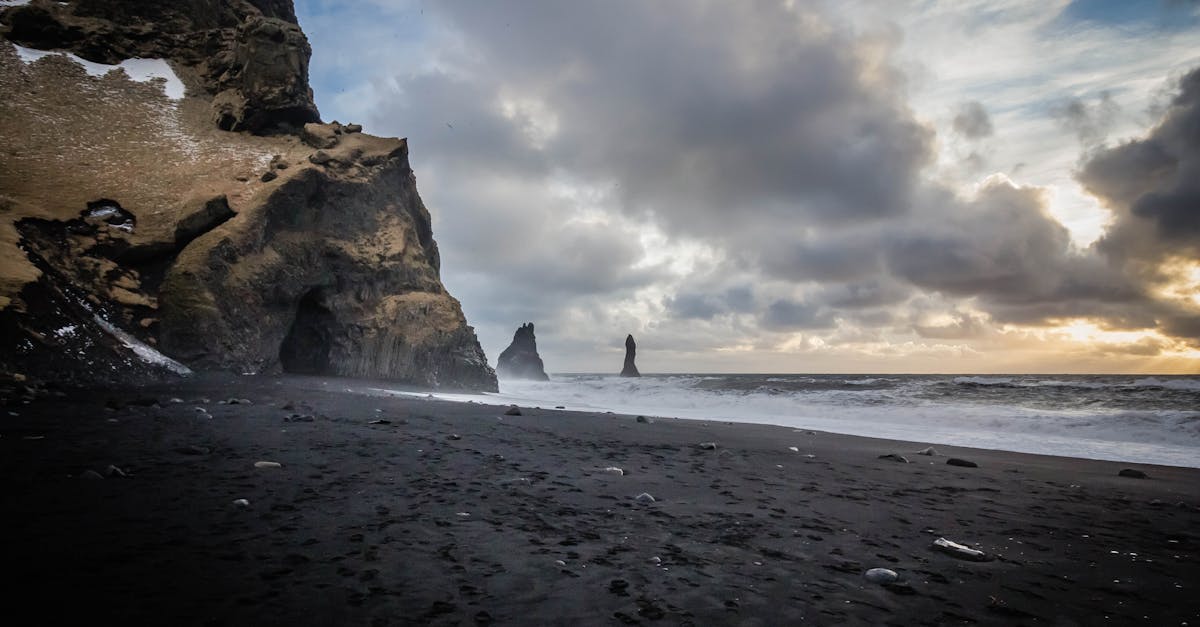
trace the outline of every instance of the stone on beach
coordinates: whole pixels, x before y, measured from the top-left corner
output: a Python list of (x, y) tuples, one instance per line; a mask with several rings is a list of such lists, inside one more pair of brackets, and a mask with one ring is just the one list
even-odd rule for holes
[(634, 498), (637, 502), (646, 504), (655, 503), (657, 499), (648, 493), (644, 492), (639, 494)]
[(1126, 468), (1119, 471), (1118, 476), (1123, 477), (1141, 479), (1146, 479), (1149, 477), (1145, 472), (1135, 469)]
[(978, 464), (971, 461), (958, 458), (949, 458), (946, 463), (948, 465), (960, 467), (971, 468), (977, 468)]
[(943, 537), (940, 537), (931, 544), (935, 550), (942, 552), (957, 558), (972, 561), (988, 561), (988, 556), (982, 551), (970, 548), (966, 546), (949, 540)]
[(653, 422), (653, 420), (643, 415), (636, 416), (636, 423), (649, 424)]
[(509, 416), (521, 416), (522, 414), (521, 410), (516, 406), (512, 406), (504, 412), (504, 415)]
[(868, 570), (864, 573), (864, 577), (870, 582), (880, 584), (887, 584), (896, 582), (900, 577), (895, 571), (884, 568), (873, 568)]

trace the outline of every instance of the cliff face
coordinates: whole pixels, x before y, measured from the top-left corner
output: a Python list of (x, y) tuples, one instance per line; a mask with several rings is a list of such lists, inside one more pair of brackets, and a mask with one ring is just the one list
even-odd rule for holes
[[(308, 44), (298, 26), (289, 0), (78, 0), (67, 3), (38, 0), (0, 12), (0, 90), (0, 243), (0, 372), (52, 379), (119, 379), (185, 368), (227, 369), (239, 372), (291, 372), (368, 377), (455, 388), (495, 389), (495, 376), (459, 306), (440, 283), (438, 249), (409, 164), (406, 140), (368, 136), (357, 125), (320, 124), (307, 82)], [(165, 58), (187, 89), (186, 97), (169, 99), (160, 84), (133, 81), (121, 72), (91, 73), (66, 57), (54, 55), (30, 61), (31, 48), (65, 50), (94, 62), (113, 63), (130, 58)]]
[(192, 77), (211, 99), (212, 117), (222, 129), (256, 132), (285, 131), (320, 119), (306, 78), (311, 49), (297, 22), (291, 0), (83, 0), (56, 2), (42, 0), (8, 10), (6, 39), (36, 50), (68, 50), (89, 61), (112, 65), (131, 58), (165, 58), (188, 69)]

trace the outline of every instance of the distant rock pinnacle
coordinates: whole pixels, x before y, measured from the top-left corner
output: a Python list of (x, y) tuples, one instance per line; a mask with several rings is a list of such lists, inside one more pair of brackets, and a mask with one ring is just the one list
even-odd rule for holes
[(636, 344), (632, 335), (628, 335), (625, 342), (626, 350), (626, 354), (622, 371), (620, 376), (625, 377), (640, 377), (640, 374), (635, 364), (636, 348)]

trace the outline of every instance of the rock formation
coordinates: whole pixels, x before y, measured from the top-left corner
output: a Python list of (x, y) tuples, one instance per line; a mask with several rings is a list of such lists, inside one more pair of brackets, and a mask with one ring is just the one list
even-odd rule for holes
[(512, 343), (500, 354), (497, 365), (497, 373), (501, 378), (518, 379), (527, 379), (545, 381), (550, 380), (544, 370), (543, 362), (537, 352), (536, 341), (533, 323), (526, 323), (518, 328), (514, 335)]
[[(495, 377), (457, 301), (441, 285), (439, 252), (408, 159), (407, 140), (363, 135), (360, 125), (320, 124), (307, 79), (309, 48), (288, 0), (34, 0), (28, 5), (0, 9), (0, 222), (0, 373), (90, 381), (164, 372), (155, 349), (193, 368), (262, 373), (293, 372), (389, 379), (422, 385), (495, 390)], [(134, 81), (120, 71), (97, 77), (63, 55), (51, 55), (29, 62), (10, 41), (26, 48), (63, 50), (95, 62), (112, 63), (131, 58), (163, 57), (187, 88), (187, 96), (172, 101), (159, 84)]]
[(640, 374), (635, 364), (636, 348), (636, 344), (631, 334), (627, 336), (625, 343), (626, 353), (624, 363), (620, 376), (625, 377), (640, 377)]
[(208, 94), (212, 118), (223, 130), (247, 130), (256, 133), (293, 130), (306, 123), (320, 121), (307, 78), (311, 47), (298, 25), (291, 0), (84, 0), (53, 2), (42, 0), (10, 9), (4, 17), (7, 40), (38, 50), (68, 50), (87, 60), (111, 65), (130, 58), (162, 58), (186, 68), (194, 85)]

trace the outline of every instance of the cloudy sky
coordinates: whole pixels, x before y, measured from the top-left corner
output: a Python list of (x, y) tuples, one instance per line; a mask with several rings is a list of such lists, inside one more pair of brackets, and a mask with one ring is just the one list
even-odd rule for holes
[(549, 372), (618, 371), (626, 332), (636, 335), (642, 372), (1200, 372), (1200, 33), (1200, 3), (1179, 0), (655, 1), (298, 0), (296, 9), (314, 49), (310, 76), (324, 119), (363, 123), (372, 134), (409, 137), (412, 163), (441, 248), (444, 277), (493, 361), (522, 322), (533, 321)]

